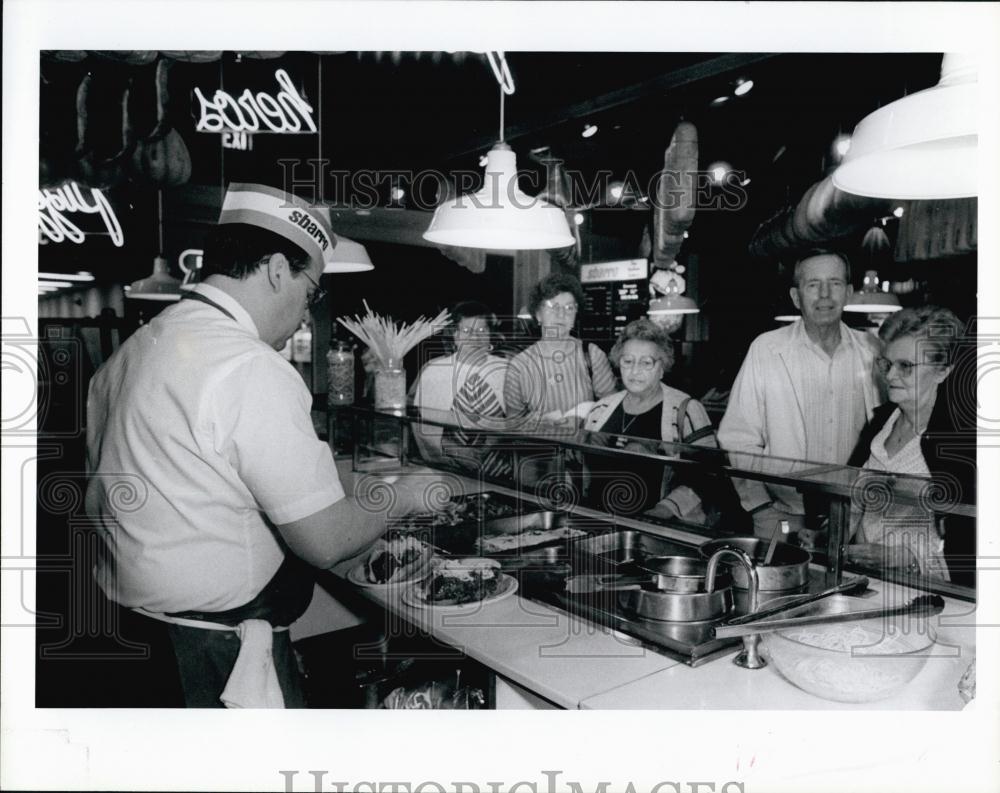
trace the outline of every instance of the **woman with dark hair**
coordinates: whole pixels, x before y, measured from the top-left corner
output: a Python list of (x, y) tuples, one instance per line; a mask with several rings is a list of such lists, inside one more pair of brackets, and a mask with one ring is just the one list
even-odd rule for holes
[(536, 319), (541, 330), (541, 338), (510, 361), (504, 388), (507, 416), (540, 418), (553, 421), (571, 418), (575, 426), (591, 407), (594, 400), (612, 393), (615, 388), (615, 380), (606, 356), (600, 348), (593, 344), (585, 345), (572, 335), (579, 306), (583, 300), (583, 291), (578, 279), (566, 274), (552, 274), (543, 279), (533, 288), (529, 303), (529, 313)]
[[(933, 306), (902, 310), (888, 317), (878, 332), (885, 349), (875, 363), (888, 388), (888, 402), (875, 410), (848, 464), (891, 473), (933, 477), (943, 490), (964, 503), (975, 502), (975, 422), (956, 422), (956, 412), (962, 406), (948, 400), (948, 389), (940, 388), (953, 372), (963, 326), (950, 310)], [(889, 502), (881, 509), (857, 510), (852, 519), (855, 544), (848, 547), (848, 559), (862, 564), (900, 568), (969, 586), (975, 586), (975, 525), (972, 519), (955, 515), (946, 516), (943, 536), (937, 529), (934, 513), (922, 506)]]
[[(619, 369), (625, 389), (599, 400), (586, 419), (584, 429), (617, 435), (613, 442), (617, 448), (629, 448), (629, 437), (718, 448), (713, 426), (702, 404), (685, 393), (666, 385), (661, 380), (674, 364), (673, 350), (668, 333), (650, 320), (645, 318), (630, 322), (612, 348), (610, 360)], [(620, 506), (628, 501), (631, 513), (646, 511), (736, 533), (747, 533), (752, 527), (749, 515), (742, 510), (735, 490), (724, 472), (709, 472), (710, 459), (700, 470), (689, 466), (677, 468), (662, 463), (629, 461), (624, 464), (608, 456), (592, 461), (591, 468), (601, 468), (601, 479), (592, 478), (591, 498), (606, 502), (617, 501)], [(635, 486), (634, 499), (620, 497), (623, 477), (628, 477)], [(602, 495), (609, 487), (617, 489), (617, 497)]]
[[(462, 301), (450, 310), (451, 324), (448, 334), (450, 354), (430, 360), (421, 370), (415, 382), (413, 404), (420, 409), (451, 412), (450, 420), (459, 425), (472, 427), (484, 417), (502, 417), (504, 413), (504, 385), (508, 361), (492, 354), (492, 339), (497, 320), (490, 308), (479, 301)], [(443, 455), (464, 457), (463, 447), (475, 446), (476, 436), (460, 431), (442, 433), (439, 428), (425, 425), (420, 428), (418, 444), (425, 455), (440, 460)]]

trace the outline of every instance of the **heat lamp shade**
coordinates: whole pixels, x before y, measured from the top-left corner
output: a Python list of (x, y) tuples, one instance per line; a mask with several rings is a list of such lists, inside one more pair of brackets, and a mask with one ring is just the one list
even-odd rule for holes
[(125, 288), (125, 297), (131, 299), (138, 299), (167, 302), (180, 300), (181, 296), (181, 281), (169, 275), (169, 265), (166, 259), (162, 257), (155, 257), (154, 262), (154, 272), (149, 276), (137, 280)]
[(325, 266), (323, 271), (324, 275), (330, 273), (338, 274), (370, 271), (375, 268), (364, 246), (359, 243), (337, 234), (337, 242), (330, 260)]
[(844, 311), (870, 314), (891, 313), (901, 310), (900, 302), (894, 294), (882, 292), (869, 292), (861, 291), (854, 293), (851, 299), (844, 307)]
[(688, 314), (699, 313), (700, 310), (694, 300), (688, 297), (681, 295), (671, 295), (657, 298), (651, 301), (647, 313), (650, 317), (675, 314)]
[(978, 84), (975, 69), (963, 56), (946, 55), (943, 63), (941, 82), (936, 86), (897, 100), (869, 114), (856, 127), (843, 162), (833, 175), (833, 183), (840, 190), (862, 196), (909, 200), (962, 198), (978, 195)]
[(516, 156), (505, 144), (498, 144), (488, 153), (484, 186), (478, 192), (457, 197), (438, 206), (423, 238), (433, 244), (482, 249), (520, 250), (539, 250), (565, 247), (575, 242), (564, 213), (561, 209), (522, 192), (517, 184)]

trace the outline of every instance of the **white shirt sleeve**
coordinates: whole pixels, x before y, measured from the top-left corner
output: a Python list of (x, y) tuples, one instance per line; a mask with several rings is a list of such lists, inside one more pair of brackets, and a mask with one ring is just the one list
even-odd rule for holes
[(284, 524), (307, 517), (342, 499), (344, 495), (330, 448), (317, 438), (311, 417), (312, 398), (304, 383), (296, 371), (278, 356), (260, 355), (235, 370), (221, 384), (218, 403), (214, 407), (216, 437), (222, 451), (233, 465), (240, 479), (252, 494), (263, 512), (276, 524)]

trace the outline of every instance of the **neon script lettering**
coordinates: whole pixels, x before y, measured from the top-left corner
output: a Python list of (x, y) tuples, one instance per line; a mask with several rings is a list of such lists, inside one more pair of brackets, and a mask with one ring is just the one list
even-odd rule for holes
[(107, 233), (116, 247), (122, 247), (124, 243), (123, 233), (118, 219), (113, 209), (102, 191), (96, 188), (89, 188), (89, 197), (85, 197), (80, 185), (75, 182), (69, 182), (57, 188), (47, 188), (39, 190), (39, 232), (41, 245), (50, 242), (59, 243), (68, 240), (78, 244), (84, 241), (85, 233), (66, 216), (73, 213), (98, 214), (102, 219)]
[(200, 114), (195, 131), (212, 133), (225, 132), (239, 132), (316, 133), (317, 129), (313, 119), (313, 108), (296, 90), (288, 73), (283, 68), (275, 71), (275, 78), (280, 90), (274, 97), (262, 91), (254, 95), (248, 88), (237, 98), (221, 89), (216, 90), (210, 101), (196, 86), (194, 92), (200, 104)]

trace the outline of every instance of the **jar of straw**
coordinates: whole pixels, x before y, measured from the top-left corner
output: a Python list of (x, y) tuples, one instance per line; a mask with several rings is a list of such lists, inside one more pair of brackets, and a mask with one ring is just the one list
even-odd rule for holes
[(390, 358), (376, 370), (374, 403), (376, 410), (405, 410), (407, 404), (406, 383), (406, 375), (405, 370), (396, 359)]

